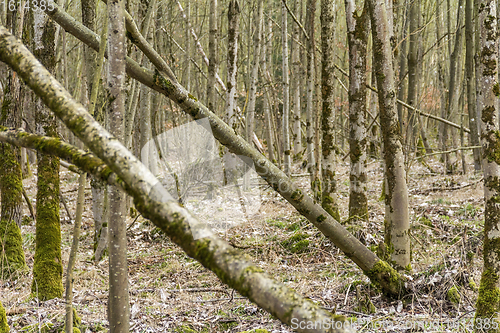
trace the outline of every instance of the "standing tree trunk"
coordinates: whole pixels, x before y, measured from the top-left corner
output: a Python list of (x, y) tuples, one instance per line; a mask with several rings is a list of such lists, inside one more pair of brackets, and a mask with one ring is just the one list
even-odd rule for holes
[[(272, 102), (271, 95), (269, 84), (264, 87), (265, 91), (263, 95), (263, 107), (264, 117), (265, 125), (264, 123), (265, 136), (267, 145), (269, 160), (275, 163), (276, 161), (274, 150), (273, 127), (274, 122), (271, 113)], [(267, 64), (268, 58), (270, 58), (272, 43), (272, 34), (264, 33), (266, 30), (265, 25), (263, 25), (263, 37), (260, 63), (261, 75), (268, 77), (268, 69)]]
[[(17, 272), (21, 272), (27, 269), (23, 247), (23, 243), (20, 229), (21, 225), (23, 196), (22, 195), (23, 185), (22, 181), (21, 160), (21, 148), (3, 143), (0, 146), (0, 181), (1, 203), (0, 238), (0, 273), (1, 279), (5, 279)], [(0, 110), (0, 125), (8, 127), (21, 128), (22, 112), (20, 97), (21, 83), (18, 76), (11, 70), (8, 70), (8, 74), (5, 86), (3, 92), (3, 98)], [(22, 31), (16, 31), (16, 17), (21, 12), (11, 11), (7, 11), (7, 25), (12, 27), (12, 31), (14, 35), (20, 36)]]
[[(463, 0), (458, 0), (457, 19), (457, 25), (454, 48), (450, 56), (450, 63), (448, 99), (446, 114), (446, 119), (451, 120), (452, 111), (458, 109), (458, 102), (457, 85), (460, 81), (460, 73), (457, 72), (460, 64), (460, 53), (462, 46), (462, 31), (461, 18), (463, 10)], [(444, 154), (445, 162), (445, 167), (447, 172), (453, 172), (448, 154)], [(448, 138), (448, 125), (444, 124), (443, 127), (444, 130), (443, 137), (444, 135), (445, 145)]]
[[(409, 17), (410, 27), (408, 58), (408, 88), (407, 103), (413, 107), (417, 107), (417, 93), (419, 78), (418, 67), (419, 57), (419, 49), (418, 44), (419, 36), (419, 32), (420, 0), (414, 0), (411, 4)], [(406, 142), (409, 143), (410, 149), (415, 146), (418, 137), (417, 122), (417, 114), (412, 109), (408, 109), (409, 113), (408, 120), (407, 138)]]
[[(398, 99), (403, 101), (405, 96), (406, 84), (405, 75), (406, 77), (407, 51), (407, 33), (408, 23), (409, 19), (407, 14), (409, 5), (407, 0), (406, 0), (402, 11), (404, 15), (403, 16), (404, 21), (401, 33), (401, 40), (398, 48), (400, 60), (399, 61), (399, 71), (398, 94)], [(403, 106), (398, 103), (397, 108), (400, 130), (403, 134), (404, 124), (404, 115)], [(373, 95), (373, 92), (370, 93)]]
[(0, 333), (7, 333), (11, 330), (10, 329), (8, 325), (6, 316), (6, 312), (1, 302), (0, 303)]
[(314, 157), (314, 112), (313, 108), (314, 104), (314, 80), (315, 76), (314, 69), (315, 46), (314, 37), (314, 24), (316, 5), (316, 0), (307, 0), (306, 20), (306, 24), (309, 30), (308, 31), (309, 38), (307, 42), (307, 83), (306, 106), (306, 114), (307, 118), (306, 123), (307, 160), (307, 170), (310, 174), (311, 188), (315, 192), (314, 175), (315, 162)]
[(217, 115), (216, 102), (216, 97), (217, 97), (215, 89), (217, 68), (218, 66), (218, 26), (217, 13), (218, 9), (217, 0), (211, 0), (210, 3), (209, 28), (209, 60), (208, 69), (207, 92), (207, 107), (211, 110)]
[[(109, 191), (110, 208), (109, 231), (109, 284), (108, 317), (111, 333), (124, 333), (129, 332), (129, 304), (127, 258), (127, 245), (125, 211), (125, 195), (118, 187), (112, 186)], [(108, 108), (110, 132), (120, 141), (124, 141), (124, 124), (123, 119), (125, 111), (125, 59), (126, 55), (125, 42), (124, 0), (109, 1), (107, 6), (108, 16), (108, 49), (114, 51), (109, 53), (108, 63), (107, 92), (109, 104)]]
[(340, 217), (337, 198), (337, 186), (335, 172), (337, 166), (336, 159), (335, 129), (336, 115), (335, 109), (334, 82), (334, 53), (335, 47), (334, 43), (335, 21), (335, 5), (334, 1), (328, 0), (321, 0), (321, 28), (322, 64), (322, 73), (321, 77), (322, 85), (321, 91), (322, 95), (322, 164), (322, 190), (321, 197), (322, 207), (333, 217), (340, 222)]
[(368, 215), (367, 180), (366, 167), (366, 127), (365, 120), (367, 100), (366, 91), (366, 58), (369, 24), (368, 12), (366, 2), (361, 14), (358, 10), (353, 0), (346, 0), (346, 14), (348, 34), (349, 52), (349, 120), (350, 128), (349, 132), (350, 164), (350, 185), (349, 208), (349, 218), (368, 221)]
[[(300, 40), (300, 35), (299, 26), (295, 23), (293, 30), (293, 36), (291, 46), (292, 75), (291, 88), (292, 97), (291, 102), (291, 110), (293, 121), (293, 126), (292, 135), (294, 151), (294, 160), (301, 159), (302, 149), (301, 116), (301, 107), (300, 103), (301, 99), (300, 94), (300, 81), (302, 68), (300, 60), (299, 47), (298, 41)], [(295, 16), (298, 17), (301, 0), (295, 0)]]
[(399, 137), (398, 120), (395, 106), (396, 94), (394, 83), (394, 77), (391, 42), (393, 28), (389, 24), (389, 17), (392, 17), (392, 12), (388, 11), (383, 0), (368, 0), (370, 13), (373, 38), (374, 65), (377, 75), (378, 97), (384, 149), (385, 172), (386, 176), (385, 183), (385, 203), (386, 207), (385, 226), (385, 255), (397, 269), (411, 269), (410, 260), (410, 246), (408, 200), (408, 194), (404, 164), (404, 159), (401, 142)]
[[(59, 159), (55, 157), (37, 153), (38, 164), (36, 214), (36, 243), (33, 273), (32, 291), (39, 299), (44, 300), (61, 297), (63, 293), (62, 278), (61, 243), (61, 238), (59, 212)], [(34, 11), (34, 54), (49, 71), (53, 72), (55, 68), (55, 25), (51, 18), (41, 11)], [(35, 106), (35, 118), (37, 134), (57, 137), (57, 124), (55, 116), (43, 103), (41, 99), (36, 99)]]
[[(466, 0), (465, 15), (465, 28), (466, 50), (466, 77), (467, 99), (467, 103), (469, 119), (470, 139), (470, 144), (473, 146), (478, 146), (480, 142), (478, 130), (478, 121), (476, 107), (476, 99), (474, 75), (474, 49), (473, 14), (473, 0)], [(477, 172), (481, 170), (481, 152), (479, 148), (473, 150), (474, 164), (474, 168)]]
[(289, 123), (290, 113), (289, 81), (288, 47), (287, 9), (282, 1), (282, 48), (283, 92), (283, 119), (282, 123), (283, 131), (283, 141), (284, 163), (284, 172), (289, 176), (291, 172), (290, 149)]
[(498, 78), (498, 48), (497, 15), (495, 0), (485, 0), (480, 3), (478, 15), (480, 30), (480, 42), (479, 49), (481, 57), (479, 65), (481, 74), (479, 91), (482, 96), (481, 115), (482, 124), (481, 137), (483, 153), (485, 214), (483, 256), (484, 264), (477, 303), (476, 320), (476, 327), (485, 327), (480, 324), (492, 319), (497, 328), (493, 329), (493, 323), (489, 326), (487, 332), (499, 332), (500, 290), (500, 208), (498, 201), (500, 194), (500, 133), (498, 125), (498, 97), (500, 93)]
[(240, 10), (238, 0), (231, 0), (229, 4), (228, 15), (228, 45), (227, 68), (227, 94), (226, 117), (226, 122), (231, 128), (236, 129), (238, 123), (237, 120), (236, 105), (237, 81), (237, 71), (238, 49), (239, 24)]

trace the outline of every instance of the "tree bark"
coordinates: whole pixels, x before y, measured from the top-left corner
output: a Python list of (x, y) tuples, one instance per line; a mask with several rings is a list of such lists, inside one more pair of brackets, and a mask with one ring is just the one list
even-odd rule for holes
[(322, 64), (322, 73), (321, 77), (322, 85), (321, 91), (322, 97), (322, 116), (321, 120), (322, 140), (322, 189), (321, 206), (334, 218), (340, 222), (340, 218), (337, 194), (337, 182), (335, 173), (337, 165), (335, 135), (335, 126), (336, 120), (334, 88), (334, 65), (335, 47), (334, 43), (335, 23), (335, 5), (334, 1), (326, 0), (321, 0), (321, 28)]
[(350, 164), (350, 181), (349, 214), (349, 219), (368, 221), (368, 215), (367, 179), (366, 166), (366, 143), (367, 139), (366, 130), (366, 121), (365, 116), (367, 111), (366, 80), (366, 57), (369, 25), (368, 10), (366, 5), (360, 13), (353, 0), (345, 0), (348, 35), (349, 53), (349, 120), (350, 128), (349, 132)]
[(311, 188), (315, 191), (314, 176), (315, 161), (314, 158), (314, 108), (313, 110), (314, 102), (314, 60), (315, 54), (314, 23), (316, 7), (316, 0), (307, 0), (306, 24), (309, 29), (308, 33), (312, 36), (307, 41), (307, 76), (306, 113), (306, 131), (307, 153), (307, 170), (310, 175)]
[[(110, 211), (109, 222), (109, 283), (108, 320), (111, 333), (124, 333), (129, 332), (129, 307), (126, 230), (125, 197), (124, 193), (117, 188), (112, 186), (109, 190)], [(108, 40), (109, 50), (114, 50), (108, 54), (107, 94), (109, 103), (108, 107), (109, 127), (117, 142), (123, 142), (124, 137), (125, 91), (125, 59), (126, 55), (125, 42), (125, 25), (124, 0), (108, 1), (107, 7), (108, 21)]]
[(207, 106), (217, 114), (216, 99), (215, 85), (216, 81), (216, 75), (218, 67), (218, 17), (217, 19), (218, 11), (218, 7), (217, 0), (210, 0), (209, 31), (209, 60), (208, 69), (207, 92)]
[[(291, 101), (291, 107), (293, 122), (293, 126), (292, 135), (294, 151), (294, 160), (300, 159), (303, 151), (302, 144), (301, 119), (302, 110), (301, 107), (300, 85), (302, 73), (298, 41), (300, 40), (300, 33), (298, 24), (295, 24), (293, 30), (293, 39), (291, 45), (292, 78), (291, 85), (292, 100)], [(300, 0), (295, 0), (295, 15), (298, 16), (301, 2)]]
[[(0, 257), (0, 272), (2, 279), (6, 279), (17, 274), (27, 270), (21, 234), (22, 208), (23, 197), (22, 195), (23, 189), (21, 165), (21, 149), (7, 144), (0, 144), (0, 181), (1, 203), (0, 238), (0, 248), (2, 249)], [(22, 108), (20, 98), (21, 83), (18, 76), (10, 69), (6, 77), (6, 84), (3, 89), (3, 98), (0, 107), (0, 125), (9, 127), (20, 128), (22, 117)], [(16, 31), (15, 17), (18, 12), (8, 12), (8, 22), (14, 35), (20, 35), (21, 31)]]
[(394, 83), (394, 77), (391, 41), (393, 28), (389, 25), (389, 17), (392, 17), (392, 12), (388, 11), (383, 0), (368, 0), (371, 20), (374, 58), (374, 66), (377, 74), (378, 96), (382, 133), (383, 137), (385, 169), (386, 178), (385, 183), (385, 203), (386, 207), (385, 226), (385, 249), (387, 257), (397, 269), (411, 269), (410, 260), (410, 246), (408, 200), (408, 194), (404, 164), (404, 159), (401, 142), (399, 137), (398, 120), (395, 106), (396, 94)]
[(500, 194), (500, 133), (498, 125), (498, 97), (500, 93), (498, 78), (498, 45), (497, 12), (495, 1), (485, 0), (480, 3), (478, 14), (480, 33), (479, 51), (480, 55), (480, 70), (481, 74), (479, 91), (482, 96), (481, 111), (481, 141), (483, 150), (484, 189), (485, 211), (483, 257), (484, 265), (480, 285), (475, 322), (479, 325), (487, 319), (497, 324), (495, 329), (492, 324), (487, 332), (500, 332), (499, 323), (500, 297), (500, 208), (497, 201)]
[[(37, 154), (38, 167), (37, 182), (36, 223), (36, 242), (33, 275), (32, 291), (39, 299), (44, 300), (61, 297), (63, 296), (62, 275), (61, 244), (61, 238), (59, 212), (59, 159), (56, 157)], [(34, 34), (34, 53), (49, 71), (53, 72), (55, 68), (55, 24), (51, 18), (41, 11), (34, 11), (34, 24), (33, 28)], [(35, 100), (35, 114), (36, 132), (41, 135), (58, 136), (56, 118), (44, 104), (40, 98)]]
[(229, 4), (228, 15), (228, 44), (227, 67), (227, 94), (226, 117), (225, 115), (226, 122), (231, 128), (236, 129), (238, 122), (237, 117), (236, 104), (237, 82), (238, 39), (239, 35), (239, 25), (240, 9), (238, 0), (231, 0)]
[[(466, 77), (467, 99), (467, 103), (469, 119), (470, 137), (470, 144), (473, 146), (479, 146), (480, 141), (479, 139), (477, 110), (476, 107), (476, 98), (474, 64), (474, 51), (475, 47), (474, 42), (474, 34), (473, 19), (474, 13), (473, 4), (473, 0), (466, 0), (465, 15), (465, 28), (466, 50)], [(474, 168), (477, 172), (481, 170), (481, 150), (477, 148), (473, 150)]]
[(282, 52), (283, 88), (283, 122), (282, 120), (283, 146), (284, 158), (283, 165), (285, 174), (290, 175), (291, 171), (291, 161), (290, 156), (291, 152), (290, 141), (290, 131), (289, 127), (290, 111), (289, 81), (288, 39), (287, 11), (284, 3), (282, 2), (281, 10), (282, 22)]

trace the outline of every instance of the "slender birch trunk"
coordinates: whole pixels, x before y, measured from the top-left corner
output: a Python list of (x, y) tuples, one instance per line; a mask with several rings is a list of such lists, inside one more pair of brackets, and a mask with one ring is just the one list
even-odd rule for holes
[(385, 185), (385, 202), (386, 206), (385, 227), (385, 237), (386, 255), (397, 269), (411, 269), (410, 260), (410, 246), (408, 200), (408, 194), (404, 164), (404, 159), (401, 142), (399, 136), (399, 127), (395, 105), (396, 95), (394, 80), (391, 40), (393, 30), (389, 23), (389, 17), (392, 17), (392, 12), (387, 9), (383, 0), (368, 0), (371, 20), (375, 70), (377, 74), (378, 98), (383, 139), (384, 149), (385, 172), (386, 176)]
[(283, 119), (282, 124), (284, 161), (283, 164), (285, 174), (290, 175), (291, 171), (291, 163), (290, 154), (291, 154), (289, 124), (290, 112), (289, 82), (288, 45), (287, 11), (284, 3), (282, 2), (281, 14), (282, 16), (282, 48), (283, 92)]
[(480, 33), (479, 51), (481, 56), (479, 64), (481, 73), (479, 90), (482, 96), (481, 107), (481, 141), (483, 150), (484, 189), (485, 211), (483, 257), (484, 265), (480, 284), (475, 321), (476, 332), (480, 332), (487, 319), (491, 324), (487, 327), (489, 332), (500, 332), (499, 324), (500, 298), (500, 208), (498, 201), (500, 194), (500, 133), (498, 125), (498, 103), (500, 92), (498, 77), (498, 45), (497, 10), (495, 0), (482, 0), (478, 10)]
[[(125, 195), (119, 188), (111, 186), (109, 190), (110, 209), (109, 226), (109, 283), (108, 320), (111, 333), (124, 333), (129, 331), (129, 307), (126, 228)], [(126, 55), (125, 42), (125, 25), (124, 0), (108, 1), (107, 7), (108, 21), (108, 49), (113, 51), (108, 53), (107, 93), (109, 104), (108, 109), (110, 133), (119, 141), (123, 143), (124, 137), (125, 91), (125, 59)]]
[(321, 28), (322, 64), (322, 73), (321, 77), (322, 85), (321, 89), (322, 97), (322, 164), (322, 190), (321, 205), (328, 213), (338, 221), (340, 221), (337, 193), (337, 182), (335, 173), (337, 165), (335, 135), (335, 124), (336, 120), (334, 88), (334, 53), (335, 47), (334, 43), (335, 23), (335, 5), (334, 1), (328, 0), (321, 0)]
[[(420, 0), (415, 0), (411, 2), (409, 18), (410, 28), (408, 59), (408, 86), (407, 103), (413, 107), (417, 107), (417, 93), (419, 78), (418, 67), (419, 57), (419, 44), (418, 46), (419, 32)], [(418, 140), (417, 119), (418, 115), (411, 109), (409, 109), (407, 138), (406, 142), (409, 143), (410, 147), (414, 147)]]
[[(264, 90), (265, 90), (263, 97), (263, 104), (265, 136), (267, 144), (267, 148), (268, 152), (269, 160), (274, 162), (276, 161), (274, 149), (273, 123), (273, 119), (271, 113), (272, 112), (271, 107), (273, 106), (270, 89), (272, 88), (265, 84)], [(260, 68), (262, 72), (261, 75), (266, 77), (268, 73), (268, 68), (267, 64), (270, 57), (272, 44), (272, 39), (271, 41), (272, 34), (267, 33), (265, 24), (263, 27), (263, 40), (262, 44)]]

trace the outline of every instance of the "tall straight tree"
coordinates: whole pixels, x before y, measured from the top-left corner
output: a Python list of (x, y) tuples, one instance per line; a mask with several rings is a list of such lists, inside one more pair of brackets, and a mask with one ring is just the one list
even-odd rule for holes
[[(465, 25), (466, 55), (465, 66), (466, 74), (467, 104), (469, 119), (470, 141), (473, 146), (478, 146), (480, 142), (478, 127), (478, 123), (479, 121), (477, 116), (476, 101), (474, 62), (474, 51), (475, 47), (474, 40), (474, 34), (473, 19), (474, 15), (473, 0), (466, 0), (465, 11)], [(481, 152), (479, 148), (473, 150), (474, 168), (477, 172), (481, 170)]]
[(365, 118), (367, 102), (366, 75), (366, 59), (369, 24), (368, 10), (366, 0), (364, 3), (364, 8), (356, 8), (356, 4), (354, 0), (345, 0), (346, 12), (346, 17), (348, 33), (349, 55), (349, 118), (350, 180), (349, 213), (350, 219), (367, 220), (368, 216), (367, 182), (366, 163), (366, 142), (367, 140)]
[(307, 153), (307, 169), (311, 176), (311, 186), (314, 192), (316, 190), (314, 184), (314, 170), (315, 166), (314, 153), (314, 109), (314, 101), (315, 61), (315, 43), (314, 34), (315, 30), (314, 27), (316, 7), (316, 0), (308, 0), (306, 5), (307, 9), (306, 14), (306, 25), (308, 28), (309, 39), (307, 41), (307, 83), (306, 106), (306, 131)]
[[(109, 191), (110, 208), (109, 231), (109, 284), (108, 319), (111, 333), (122, 333), (129, 332), (129, 304), (127, 258), (127, 245), (125, 211), (125, 194), (118, 187), (112, 186)], [(113, 51), (108, 52), (107, 92), (109, 104), (108, 108), (110, 132), (120, 141), (124, 141), (125, 88), (125, 61), (126, 55), (124, 5), (124, 0), (108, 1), (107, 9), (108, 21), (108, 49)]]
[(282, 123), (283, 131), (283, 141), (284, 163), (284, 172), (289, 176), (291, 171), (290, 146), (290, 133), (289, 129), (290, 109), (289, 84), (288, 38), (287, 11), (284, 3), (282, 1), (282, 8), (281, 12), (282, 16), (282, 48), (283, 92), (283, 119)]
[[(55, 157), (37, 153), (38, 166), (37, 185), (36, 218), (36, 243), (33, 274), (32, 292), (40, 299), (44, 300), (61, 297), (63, 293), (62, 278), (61, 239), (59, 212), (59, 159)], [(50, 72), (54, 72), (56, 63), (55, 54), (55, 23), (43, 11), (33, 11), (34, 53), (40, 61)], [(38, 97), (35, 101), (35, 121), (37, 134), (57, 137), (57, 124), (55, 116), (43, 103)]]
[(250, 79), (249, 95), (248, 100), (248, 104), (246, 114), (246, 138), (249, 143), (251, 143), (253, 138), (255, 115), (255, 107), (257, 91), (258, 69), (259, 63), (259, 59), (261, 48), (261, 32), (262, 28), (263, 6), (263, 0), (257, 0), (257, 8), (255, 24), (256, 28), (254, 35), (254, 48), (253, 61)]
[(385, 204), (386, 208), (385, 217), (385, 247), (384, 251), (387, 258), (397, 269), (410, 269), (410, 246), (408, 200), (408, 192), (406, 182), (406, 175), (404, 167), (404, 158), (399, 133), (399, 127), (395, 103), (396, 99), (391, 41), (393, 37), (392, 18), (392, 12), (388, 10), (384, 0), (367, 0), (369, 8), (372, 30), (374, 61), (374, 68), (377, 75), (378, 99), (384, 150), (385, 174)]
[(237, 123), (236, 118), (236, 103), (237, 81), (237, 70), (238, 48), (239, 26), (240, 9), (238, 0), (231, 0), (229, 4), (228, 15), (228, 44), (227, 67), (227, 94), (226, 117), (226, 122), (230, 127), (235, 128)]
[[(298, 24), (294, 24), (293, 32), (293, 36), (291, 44), (292, 79), (291, 82), (291, 110), (293, 121), (293, 126), (292, 135), (294, 151), (294, 159), (299, 159), (303, 151), (302, 146), (301, 119), (301, 99), (300, 92), (302, 69), (302, 65), (300, 61), (299, 45), (300, 35), (300, 30)], [(296, 18), (299, 16), (299, 10), (301, 6), (301, 0), (296, 0), (294, 9)]]
[(479, 92), (482, 97), (481, 102), (481, 140), (483, 151), (484, 188), (485, 212), (483, 256), (484, 264), (477, 303), (476, 319), (493, 319), (497, 324), (495, 329), (491, 327), (487, 332), (500, 332), (499, 323), (500, 297), (500, 208), (498, 201), (500, 194), (500, 133), (498, 125), (498, 105), (500, 93), (498, 78), (498, 45), (497, 12), (495, 0), (482, 0), (478, 9), (478, 15), (480, 30), (480, 38), (479, 49), (481, 57), (479, 65), (481, 74)]
[(331, 0), (321, 0), (321, 28), (322, 64), (322, 73), (321, 78), (322, 86), (321, 90), (322, 98), (322, 117), (321, 121), (322, 137), (322, 191), (321, 195), (322, 207), (333, 217), (340, 222), (340, 217), (337, 199), (336, 166), (335, 125), (336, 120), (334, 86), (334, 55), (335, 11), (335, 2)]
[(209, 30), (209, 60), (208, 69), (207, 92), (207, 106), (217, 114), (216, 103), (216, 98), (217, 98), (215, 89), (217, 68), (218, 68), (218, 4), (217, 0), (210, 0)]
[[(23, 202), (22, 192), (23, 188), (21, 165), (21, 149), (17, 147), (2, 143), (0, 146), (0, 181), (1, 203), (0, 238), (0, 247), (1, 251), (0, 258), (0, 275), (4, 279), (15, 273), (26, 269), (25, 257), (23, 249), (23, 243), (21, 234), (22, 200)], [(3, 91), (3, 97), (0, 109), (0, 125), (8, 127), (21, 128), (22, 112), (20, 95), (21, 87), (21, 83), (18, 76), (12, 70), (8, 70), (6, 84)], [(12, 33), (17, 36), (21, 36), (23, 23), (23, 18), (20, 11), (7, 11), (7, 26), (11, 27)]]

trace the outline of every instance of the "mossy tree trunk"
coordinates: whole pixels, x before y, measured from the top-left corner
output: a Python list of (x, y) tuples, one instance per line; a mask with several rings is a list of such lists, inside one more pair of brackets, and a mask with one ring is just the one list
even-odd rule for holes
[(499, 324), (500, 298), (500, 209), (499, 201), (500, 195), (500, 133), (498, 125), (498, 99), (500, 92), (498, 77), (498, 45), (497, 10), (495, 0), (485, 0), (480, 3), (478, 16), (480, 28), (480, 70), (481, 74), (480, 83), (480, 94), (482, 95), (481, 114), (482, 125), (481, 130), (481, 141), (483, 149), (484, 188), (485, 210), (483, 257), (484, 264), (477, 303), (476, 320), (476, 327), (480, 327), (486, 318), (496, 320), (496, 329), (487, 330), (490, 332), (500, 332)]
[(368, 207), (366, 163), (367, 159), (366, 152), (367, 133), (366, 132), (366, 109), (367, 105), (366, 72), (366, 59), (369, 24), (368, 9), (365, 1), (364, 8), (357, 8), (355, 2), (351, 0), (346, 0), (346, 14), (348, 34), (349, 52), (349, 115), (350, 183), (349, 208), (349, 219), (368, 221)]
[[(36, 242), (33, 274), (32, 293), (40, 299), (44, 300), (61, 297), (63, 293), (62, 278), (61, 243), (61, 237), (59, 213), (59, 161), (57, 157), (45, 155), (38, 153), (37, 158), (38, 162), (37, 185), (36, 218)], [(55, 25), (52, 19), (40, 11), (34, 11), (34, 54), (49, 71), (55, 71)], [(41, 135), (57, 137), (57, 124), (55, 116), (43, 103), (42, 99), (35, 99), (35, 112), (36, 132)]]
[(402, 147), (399, 135), (399, 124), (395, 105), (396, 99), (391, 41), (393, 28), (390, 23), (392, 19), (392, 12), (388, 10), (383, 0), (368, 0), (371, 20), (374, 58), (374, 65), (377, 77), (378, 95), (381, 125), (384, 149), (385, 175), (385, 203), (386, 207), (385, 226), (385, 243), (387, 257), (397, 269), (410, 269), (410, 242), (409, 227), (408, 194)]
[(7, 322), (6, 313), (4, 308), (1, 302), (0, 303), (0, 333), (7, 333), (11, 330), (10, 329)]
[(335, 2), (330, 0), (321, 0), (321, 29), (322, 65), (321, 86), (322, 102), (322, 116), (321, 120), (322, 138), (322, 181), (321, 204), (324, 209), (334, 218), (340, 222), (337, 194), (337, 182), (335, 173), (337, 165), (335, 135), (335, 126), (336, 120), (334, 86), (334, 65), (335, 47), (334, 43), (335, 23)]
[[(109, 287), (108, 310), (108, 319), (111, 333), (124, 333), (129, 332), (129, 303), (127, 257), (126, 219), (125, 208), (125, 195), (118, 187), (112, 186), (109, 190), (110, 211), (109, 222)], [(125, 30), (125, 4), (123, 0), (108, 1), (107, 7), (108, 23), (108, 43), (110, 51), (108, 61), (107, 86), (109, 127), (111, 133), (119, 142), (124, 142), (125, 90), (125, 59), (126, 55)]]
[[(0, 180), (1, 202), (0, 239), (0, 267), (2, 268), (0, 275), (4, 279), (26, 269), (24, 252), (22, 246), (22, 239), (20, 229), (22, 216), (22, 190), (21, 149), (7, 144), (0, 144)], [(21, 84), (19, 78), (12, 70), (8, 70), (7, 81), (3, 93), (3, 98), (1, 106), (0, 121), (0, 125), (4, 126), (17, 128), (21, 127), (22, 109), (20, 106), (20, 96)], [(20, 35), (21, 31), (17, 31), (16, 22), (16, 18), (17, 12), (13, 12), (7, 11), (7, 24), (12, 27), (13, 34)]]

